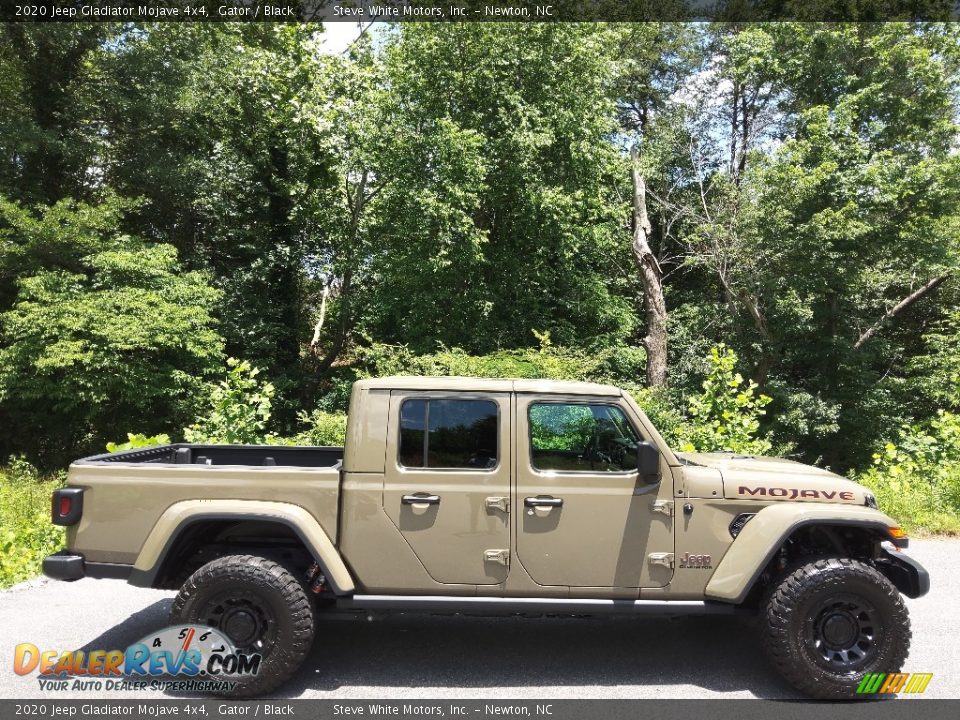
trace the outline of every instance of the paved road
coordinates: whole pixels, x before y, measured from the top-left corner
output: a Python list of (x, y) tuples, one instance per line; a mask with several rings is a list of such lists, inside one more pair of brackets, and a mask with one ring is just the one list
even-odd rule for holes
[[(299, 673), (276, 697), (333, 698), (752, 698), (790, 698), (796, 695), (766, 664), (752, 630), (739, 618), (699, 617), (672, 619), (589, 618), (547, 619), (437, 617), (406, 615), (368, 619), (360, 616), (323, 619), (314, 650)], [(0, 698), (44, 697), (34, 676), (18, 677), (10, 670), (14, 644), (30, 641), (42, 649), (120, 648), (165, 625), (173, 593), (132, 588), (122, 582), (85, 580), (70, 584), (36, 580), (0, 594)], [(960, 541), (913, 541), (910, 552), (932, 573), (931, 594), (910, 602), (914, 639), (906, 670), (935, 673), (925, 696), (960, 699), (960, 572), (952, 568), (960, 553)], [(88, 698), (107, 696), (90, 691)]]

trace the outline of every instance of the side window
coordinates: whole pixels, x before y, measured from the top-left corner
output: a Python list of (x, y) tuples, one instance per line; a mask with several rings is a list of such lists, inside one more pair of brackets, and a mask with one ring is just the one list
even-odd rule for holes
[(486, 400), (408, 399), (403, 402), (400, 411), (400, 428), (399, 461), (402, 466), (410, 468), (469, 469), (493, 469), (498, 463), (498, 411), (496, 402)]
[(607, 405), (543, 403), (530, 405), (529, 422), (532, 467), (539, 470), (621, 472), (636, 469), (636, 444), (639, 438), (621, 410), (617, 406)]

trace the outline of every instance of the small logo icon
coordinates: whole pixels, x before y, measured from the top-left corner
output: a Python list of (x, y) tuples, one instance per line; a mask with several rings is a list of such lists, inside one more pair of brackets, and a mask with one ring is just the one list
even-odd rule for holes
[(916, 694), (923, 693), (933, 676), (933, 673), (869, 673), (864, 676), (856, 691), (857, 694)]
[(712, 559), (711, 555), (705, 554), (695, 554), (685, 553), (683, 557), (680, 560), (680, 568), (711, 569), (712, 567)]

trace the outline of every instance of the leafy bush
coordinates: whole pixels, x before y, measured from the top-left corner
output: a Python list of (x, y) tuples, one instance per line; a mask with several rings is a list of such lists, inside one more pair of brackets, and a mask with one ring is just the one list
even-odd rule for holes
[(228, 372), (225, 379), (211, 388), (207, 413), (196, 420), (194, 424), (184, 430), (185, 439), (191, 443), (261, 444), (274, 437), (267, 431), (275, 389), (271, 383), (257, 380), (260, 370), (251, 366), (249, 362), (231, 358), (227, 360)]
[(343, 447), (345, 443), (347, 420), (347, 414), (338, 412), (329, 412), (318, 409), (309, 414), (302, 413), (298, 416), (301, 423), (305, 425), (305, 429), (290, 439), (291, 445), (334, 446)]
[(456, 376), (504, 378), (581, 380), (599, 382), (631, 382), (643, 376), (646, 355), (643, 348), (624, 345), (616, 345), (593, 349), (571, 348), (554, 345), (549, 332), (532, 331), (540, 347), (496, 351), (482, 355), (473, 355), (460, 348), (441, 346), (436, 353), (416, 354), (405, 345), (374, 344), (356, 349), (355, 364), (361, 377), (379, 377), (393, 375)]
[(881, 509), (895, 518), (907, 528), (913, 530), (921, 529), (932, 532), (960, 533), (960, 415), (941, 409), (931, 421), (902, 428), (896, 442), (887, 442), (881, 450), (873, 455), (873, 465), (854, 479), (875, 491)]
[(501, 378), (530, 378), (596, 380), (603, 376), (614, 350), (591, 354), (584, 351), (556, 347), (551, 344), (547, 334), (541, 334), (541, 349), (503, 350), (484, 355), (471, 355), (459, 348), (443, 348), (434, 354), (416, 355), (407, 346), (378, 344), (358, 349), (357, 358), (361, 376), (376, 377), (395, 375), (458, 376)]
[(137, 434), (127, 433), (128, 441), (123, 443), (107, 442), (106, 447), (108, 452), (113, 453), (138, 448), (169, 444), (171, 442), (170, 438), (166, 433), (148, 437), (142, 434)]
[(644, 411), (670, 447), (679, 450), (685, 444), (687, 418), (678, 408), (682, 406), (682, 400), (676, 392), (667, 388), (651, 388), (634, 384), (623, 384), (622, 387), (630, 393), (633, 398)]
[(335, 371), (335, 376), (322, 382), (319, 391), (320, 396), (316, 402), (316, 408), (331, 413), (345, 413), (348, 409), (353, 383), (356, 379), (355, 373), (348, 369), (338, 368)]
[(674, 432), (682, 438), (678, 449), (686, 452), (695, 451), (704, 452), (723, 451), (750, 454), (766, 454), (772, 450), (772, 443), (765, 437), (758, 437), (759, 419), (765, 412), (763, 408), (772, 400), (767, 395), (755, 395), (756, 385), (753, 381), (746, 381), (735, 369), (737, 357), (734, 351), (721, 344), (710, 349), (710, 370), (702, 385), (703, 392), (698, 396), (690, 397), (686, 418)]
[(52, 524), (50, 518), (50, 495), (54, 489), (62, 486), (64, 479), (62, 475), (51, 478), (41, 478), (34, 467), (21, 458), (11, 458), (8, 467), (0, 472), (0, 587), (7, 587), (37, 575), (41, 571), (42, 558), (60, 549), (64, 541), (62, 528)]
[[(766, 388), (774, 399), (767, 408), (770, 418), (766, 424), (770, 429), (770, 437), (776, 454), (783, 455), (795, 452), (798, 446), (815, 447), (814, 443), (828, 444), (835, 439), (841, 428), (838, 420), (842, 407), (841, 403), (826, 400), (820, 394), (790, 387), (788, 383), (772, 378)], [(808, 459), (815, 460), (816, 456), (807, 455)]]

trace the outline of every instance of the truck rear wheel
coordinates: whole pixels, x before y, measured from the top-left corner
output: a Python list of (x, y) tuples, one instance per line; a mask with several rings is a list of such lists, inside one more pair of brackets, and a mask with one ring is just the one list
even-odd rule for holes
[(261, 655), (258, 672), (253, 677), (223, 676), (223, 680), (237, 683), (233, 690), (222, 694), (238, 697), (250, 697), (271, 691), (287, 680), (301, 665), (310, 649), (315, 632), (313, 608), (303, 586), (289, 570), (272, 560), (252, 555), (235, 555), (218, 558), (204, 565), (187, 579), (173, 603), (170, 620), (175, 624), (190, 623), (214, 627), (231, 639), (239, 653)]
[(911, 635), (908, 612), (895, 586), (874, 568), (862, 562), (850, 559), (829, 558), (813, 561), (798, 568), (783, 580), (769, 596), (765, 610), (764, 643), (768, 654), (778, 671), (797, 689), (810, 696), (823, 699), (839, 699), (871, 696), (857, 696), (856, 690), (865, 674), (877, 672), (899, 672), (907, 657)]

